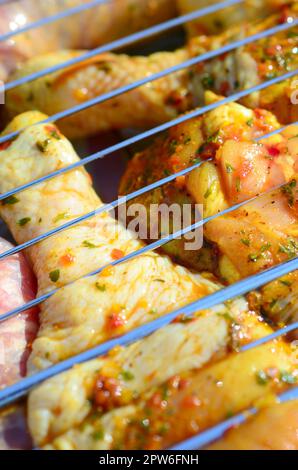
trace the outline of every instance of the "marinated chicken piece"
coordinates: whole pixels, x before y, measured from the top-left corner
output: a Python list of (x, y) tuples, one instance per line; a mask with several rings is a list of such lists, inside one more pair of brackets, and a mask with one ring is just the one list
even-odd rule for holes
[[(168, 258), (149, 253), (120, 265), (106, 268), (98, 275), (86, 278), (82, 277), (142, 247), (141, 243), (110, 216), (103, 213), (58, 234), (30, 248), (27, 253), (38, 281), (38, 296), (58, 288), (63, 287), (41, 306), (39, 334), (33, 345), (33, 351), (29, 359), (30, 371), (47, 366), (118, 335), (215, 291), (222, 286), (209, 279), (192, 273), (181, 267), (174, 265)], [(8, 225), (18, 243), (22, 243), (75, 218), (101, 207), (101, 202), (92, 189), (90, 178), (83, 168), (78, 169), (31, 188), (15, 196), (11, 204), (4, 203), (1, 207), (1, 215)], [(34, 125), (46, 116), (34, 111), (17, 117), (5, 131), (10, 132), (31, 124), (17, 139), (4, 145), (0, 154), (0, 192), (4, 193), (22, 184), (78, 161), (78, 157), (71, 146), (54, 125)], [(198, 325), (204, 324), (206, 316), (211, 316), (217, 325), (218, 319), (218, 309), (211, 309), (198, 318)], [(228, 304), (220, 309), (228, 310), (227, 321), (233, 314), (233, 306)], [(242, 309), (237, 312), (237, 322), (239, 322)], [(205, 328), (210, 331), (208, 320)], [(202, 326), (201, 335), (206, 330)]]
[[(119, 191), (121, 195), (129, 193), (160, 179), (166, 175), (178, 172), (201, 160), (202, 164), (198, 169), (132, 201), (127, 204), (142, 203), (148, 208), (153, 204), (173, 203), (188, 204), (194, 208), (196, 203), (203, 206), (203, 217), (208, 217), (232, 205), (243, 201), (280, 184), (290, 181), (295, 173), (295, 163), (297, 159), (295, 148), (295, 140), (281, 134), (268, 139), (261, 145), (252, 140), (281, 127), (272, 113), (257, 109), (253, 111), (235, 103), (230, 103), (180, 125), (171, 128), (167, 135), (161, 137), (144, 151), (138, 153), (130, 162), (122, 180)], [(238, 278), (256, 272), (266, 261), (262, 256), (253, 262), (239, 260), (239, 254), (245, 251), (247, 259), (249, 253), (254, 251), (251, 244), (241, 242), (245, 237), (236, 238), (227, 221), (233, 218), (237, 224), (248, 224), (247, 218), (239, 217), (239, 213), (246, 211), (246, 207), (234, 213), (208, 223), (205, 229), (205, 235), (209, 242), (216, 243), (215, 252), (218, 260), (218, 248), (227, 255), (227, 249), (222, 247), (228, 244), (231, 254), (240, 271)], [(186, 240), (179, 240), (164, 246), (167, 252), (175, 256), (178, 260), (190, 265), (197, 270), (210, 269), (210, 264), (204, 265), (204, 260), (192, 250), (183, 250)], [(205, 95), (207, 104), (220, 99), (209, 92)], [(248, 207), (256, 207), (266, 201), (262, 198)], [(283, 222), (276, 217), (272, 224)], [(261, 216), (265, 217), (265, 212), (260, 208)], [(223, 225), (222, 230), (217, 229), (219, 223)], [(237, 250), (231, 248), (237, 243)], [(284, 191), (280, 197), (286, 197)], [(293, 126), (292, 134), (296, 132)], [(256, 216), (253, 225), (257, 223)]]
[[(203, 100), (205, 90), (211, 90), (226, 96), (241, 90), (250, 88), (293, 70), (297, 70), (298, 60), (297, 38), (298, 28), (296, 26), (288, 30), (251, 43), (219, 57), (197, 65), (192, 71), (192, 91), (199, 101)], [(215, 50), (225, 45), (271, 28), (283, 22), (291, 23), (297, 18), (298, 12), (297, 2), (293, 2), (281, 8), (279, 12), (260, 22), (249, 24), (249, 23), (234, 27), (219, 36), (211, 38), (204, 36), (197, 36), (189, 45), (192, 56)], [(294, 103), (293, 97), (297, 88), (296, 77), (247, 96), (241, 100), (243, 104), (253, 109), (257, 107), (272, 111), (282, 123), (291, 123), (298, 119), (297, 107)]]
[[(40, 109), (50, 115), (82, 103), (87, 100), (123, 86), (172, 66), (176, 65), (188, 58), (187, 50), (180, 50), (176, 52), (162, 52), (153, 54), (149, 57), (130, 57), (124, 54), (120, 55), (109, 53), (100, 55), (90, 60), (86, 63), (81, 63), (70, 69), (66, 69), (22, 86), (7, 93), (6, 100), (7, 108), (11, 115), (18, 114), (20, 110)], [(184, 111), (192, 106), (192, 100), (187, 89), (189, 81), (187, 71), (183, 70), (120, 96), (74, 115), (61, 121), (59, 126), (64, 134), (71, 138), (83, 137), (112, 129), (120, 129), (126, 127), (149, 127), (175, 117), (179, 111)], [(59, 52), (37, 57), (27, 62), (12, 78), (20, 77), (79, 56), (84, 51), (61, 51)]]
[(298, 450), (298, 401), (294, 400), (289, 402), (268, 407), (261, 409), (257, 415), (249, 419), (248, 422), (230, 431), (220, 440), (208, 448), (208, 450)]
[[(83, 449), (87, 450), (114, 449), (165, 449), (215, 424), (220, 421), (253, 405), (266, 401), (295, 382), (297, 371), (288, 345), (279, 340), (253, 350), (242, 353), (235, 353), (216, 363), (199, 370), (193, 370), (172, 377), (145, 393), (138, 399), (125, 406), (112, 409), (102, 407), (103, 389), (110, 392), (106, 399), (117, 401), (120, 392), (114, 382), (102, 379), (100, 370), (93, 389), (93, 396), (86, 403), (86, 394), (82, 394), (86, 380), (82, 371), (82, 366), (44, 384), (32, 393), (29, 400), (28, 413), (30, 430), (36, 442), (46, 449), (72, 450)], [(64, 403), (68, 403), (67, 408), (71, 407), (71, 414), (64, 414), (61, 407), (61, 396)], [(62, 412), (64, 428), (69, 430), (63, 433), (59, 418)], [(284, 439), (293, 439), (292, 435), (285, 434)], [(65, 386), (65, 380), (71, 381), (71, 385)], [(52, 397), (52, 390), (57, 390)]]
[[(192, 70), (186, 69), (150, 83), (69, 117), (61, 121), (61, 130), (70, 138), (82, 137), (111, 129), (150, 127), (171, 119), (187, 109), (192, 108), (195, 102), (203, 103), (203, 89), (208, 88), (225, 95), (256, 85), (265, 80), (297, 68), (297, 27), (254, 43), (200, 65)], [(23, 111), (38, 109), (50, 115), (83, 103), (88, 100), (178, 64), (194, 56), (273, 26), (297, 16), (297, 3), (290, 7), (257, 24), (238, 26), (218, 37), (202, 36), (191, 41), (188, 46), (175, 52), (160, 52), (147, 57), (130, 57), (126, 55), (102, 54), (88, 61), (42, 78), (9, 91), (6, 97), (6, 107), (11, 116)], [(298, 119), (297, 108), (290, 99), (295, 91), (295, 80), (289, 80), (268, 88), (244, 100), (247, 105), (253, 108), (262, 106), (275, 112), (282, 122), (292, 122)], [(61, 51), (56, 53), (40, 56), (28, 61), (10, 80), (17, 79), (80, 55), (82, 51)]]
[[(30, 370), (47, 366), (113, 336), (120, 334), (137, 325), (155, 318), (175, 308), (216, 290), (219, 285), (174, 265), (166, 258), (150, 253), (129, 262), (104, 271), (99, 275), (75, 281), (75, 279), (98, 267), (99, 262), (105, 264), (142, 245), (108, 216), (98, 215), (92, 223), (83, 223), (27, 251), (39, 280), (39, 295), (58, 285), (62, 289), (41, 306), (41, 328), (30, 359)], [(161, 387), (163, 382), (173, 375), (190, 373), (212, 360), (219, 364), (219, 359), (229, 351), (273, 331), (253, 313), (248, 311), (246, 301), (240, 299), (194, 315), (189, 324), (183, 316), (177, 321), (144, 340), (125, 349), (113, 351), (110, 356), (87, 363), (43, 385), (48, 392), (32, 398), (33, 408), (29, 419), (31, 431), (38, 444), (45, 444), (55, 437), (68, 432), (83, 421), (89, 426), (90, 414), (95, 407), (114, 426), (114, 413), (122, 417), (128, 408), (139, 415), (153, 387)], [(11, 204), (2, 204), (1, 213), (18, 242), (22, 242), (101, 204), (93, 191), (87, 173), (81, 168), (70, 173), (32, 188), (17, 195)], [(35, 125), (24, 131), (0, 153), (1, 192), (78, 160), (71, 146), (53, 125)], [(267, 368), (273, 361), (280, 370), (293, 372), (288, 346), (279, 340), (264, 349), (264, 359), (258, 350), (257, 365), (253, 360), (253, 385), (258, 368)], [(30, 112), (15, 119), (6, 131), (18, 129), (26, 123), (32, 125), (45, 116)], [(250, 396), (247, 402), (236, 403), (234, 407), (243, 407), (252, 400)], [(89, 448), (90, 444), (78, 444), (77, 448)], [(279, 380), (271, 382), (279, 390)], [(72, 281), (76, 282), (66, 287), (61, 286)], [(252, 391), (252, 399), (259, 393)], [(126, 436), (133, 436), (133, 428)], [(160, 356), (160, 347), (166, 351)], [(218, 370), (227, 370), (226, 365)], [(257, 386), (262, 394), (263, 387)], [(66, 413), (62, 412), (64, 402)], [(134, 444), (127, 443), (128, 448)], [(140, 402), (136, 407), (135, 400)]]
[[(203, 217), (209, 217), (233, 205), (283, 184), (282, 188), (262, 196), (233, 212), (207, 223), (204, 228), (204, 234), (209, 246), (203, 249), (209, 253), (209, 257), (203, 252), (185, 249), (186, 239), (177, 240), (165, 246), (164, 250), (180, 262), (197, 270), (210, 269), (230, 283), (255, 273), (296, 256), (298, 251), (296, 202), (297, 198), (297, 126), (292, 126), (280, 133), (256, 143), (254, 139), (279, 128), (279, 124), (270, 112), (258, 109), (252, 111), (238, 104), (228, 104), (172, 129), (166, 137), (162, 137), (146, 150), (137, 154), (129, 164), (120, 187), (120, 194), (126, 194), (172, 173), (178, 172), (202, 159), (203, 164), (187, 176), (183, 177), (131, 202), (144, 204), (148, 208), (153, 204), (189, 204), (194, 207), (199, 203), (203, 208)], [(263, 312), (278, 321), (285, 322), (297, 320), (296, 301), (296, 272), (261, 289), (261, 305)], [(218, 98), (207, 93), (207, 102)], [(252, 302), (259, 302), (258, 296)]]
[[(37, 333), (38, 325), (38, 318), (36, 309), (31, 309), (7, 321), (0, 323), (0, 389), (10, 385), (16, 382), (26, 375), (26, 362), (30, 352), (32, 342)], [(36, 283), (27, 261), (23, 255), (19, 254), (0, 261), (0, 316), (8, 311), (34, 299), (36, 291)], [(12, 248), (11, 244), (0, 238), (0, 251), (1, 253)]]
[[(176, 12), (175, 0), (110, 0), (103, 4), (84, 10), (77, 14), (71, 15), (53, 23), (16, 35), (0, 44), (0, 80), (6, 81), (8, 75), (26, 60), (37, 55), (65, 48), (92, 48), (140, 30), (173, 17)], [(28, 0), (19, 0), (0, 4), (0, 35), (11, 31), (15, 31), (36, 21), (80, 5), (90, 3), (90, 0), (48, 0), (44, 1)]]
[[(253, 313), (248, 313), (246, 302), (240, 299), (233, 304), (230, 314), (219, 305), (212, 316), (204, 315), (201, 319), (196, 315), (189, 323), (183, 316), (170, 325), (159, 330), (150, 336), (126, 348), (117, 348), (111, 351), (108, 357), (100, 358), (86, 363), (48, 381), (32, 393), (29, 404), (29, 423), (36, 441), (40, 444), (49, 436), (57, 436), (87, 419), (92, 411), (93, 396), (95, 392), (97, 410), (104, 413), (131, 403), (151, 388), (158, 386), (175, 375), (199, 368), (208, 363), (217, 361), (231, 350), (270, 333), (270, 328)], [(74, 389), (79, 392), (72, 398)], [(58, 402), (60, 405), (57, 413)]]
[[(202, 34), (216, 34), (244, 21), (265, 18), (276, 9), (287, 3), (285, 0), (245, 0), (243, 3), (217, 11), (216, 13), (208, 15), (191, 22), (187, 23), (186, 27), (188, 32), (191, 36), (196, 36)], [(190, 13), (198, 8), (202, 8), (210, 6), (213, 4), (219, 3), (218, 0), (177, 0), (179, 11), (183, 14)]]

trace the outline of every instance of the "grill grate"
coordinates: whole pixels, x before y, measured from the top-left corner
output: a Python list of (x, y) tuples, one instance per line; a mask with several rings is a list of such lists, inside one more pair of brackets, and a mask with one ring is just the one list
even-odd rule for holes
[[(26, 395), (31, 389), (45, 380), (69, 369), (75, 365), (105, 354), (116, 346), (123, 346), (145, 337), (174, 320), (179, 314), (192, 315), (195, 311), (207, 309), (257, 288), (298, 268), (298, 257), (237, 282), (216, 292), (127, 333), (119, 338), (113, 339), (40, 372), (0, 391), (0, 408)], [(79, 162), (18, 187), (0, 196), (0, 201), (8, 197), (113, 153), (193, 118), (199, 116), (220, 106), (240, 99), (252, 93), (266, 88), (298, 74), (297, 69), (246, 90), (241, 91), (210, 105), (194, 110), (187, 114), (125, 140), (106, 149), (84, 158)], [(214, 51), (209, 52), (153, 75), (90, 100), (80, 105), (56, 114), (41, 123), (45, 123), (61, 119), (132, 90), (145, 84), (253, 42), (291, 28), (298, 25), (298, 20), (294, 20), (234, 42)], [(217, 11), (232, 5), (241, 5), (245, 0), (228, 0), (163, 23), (97, 48), (77, 58), (9, 83), (4, 86), (7, 91), (20, 85), (81, 62), (98, 54), (120, 48)], [(200, 162), (190, 167), (147, 186), (97, 209), (1, 254), (0, 260), (19, 252), (54, 235), (96, 215), (107, 212), (132, 199), (154, 189), (190, 172), (200, 166)], [(248, 411), (235, 416), (172, 448), (174, 450), (185, 450), (201, 448), (218, 438), (229, 428), (245, 421)], [(200, 227), (211, 220), (231, 212), (256, 199), (259, 195), (228, 208), (217, 214), (204, 219), (186, 228), (146, 246), (108, 265), (113, 266), (123, 263), (149, 251), (156, 249), (176, 238)], [(42, 19), (19, 30), (0, 36), (0, 41), (9, 39), (16, 35), (50, 23), (103, 3), (107, 3), (107, 0), (96, 0), (83, 5), (63, 11), (56, 15)], [(241, 348), (240, 352), (255, 348), (271, 340), (286, 334), (298, 328), (297, 322), (249, 344)], [(47, 300), (60, 289), (57, 289), (0, 316), (0, 322), (12, 317)], [(281, 402), (298, 398), (298, 386), (280, 395)], [(0, 144), (17, 136), (21, 131), (0, 138)], [(108, 266), (103, 266), (86, 276), (91, 276), (100, 272)], [(262, 137), (266, 137), (279, 133), (281, 128)], [(256, 409), (252, 408), (249, 413), (256, 413)]]

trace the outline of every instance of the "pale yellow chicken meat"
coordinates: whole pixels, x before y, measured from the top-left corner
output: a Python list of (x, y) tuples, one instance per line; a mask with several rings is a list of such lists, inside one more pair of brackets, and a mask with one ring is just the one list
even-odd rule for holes
[[(122, 257), (144, 246), (111, 217), (103, 213), (34, 246), (27, 251), (38, 280), (38, 294), (42, 295), (58, 287), (64, 287), (41, 306), (39, 335), (34, 343), (29, 365), (30, 371), (52, 364), (146, 322), (217, 290), (220, 285), (172, 263), (168, 258), (149, 253), (118, 266), (106, 268), (99, 275), (81, 279), (81, 277)], [(36, 186), (4, 201), (1, 207), (1, 215), (8, 225), (15, 239), (21, 243), (101, 206), (101, 202), (92, 188), (90, 178), (83, 168), (71, 172)], [(53, 125), (36, 125), (22, 132), (16, 140), (5, 145), (0, 154), (0, 189), (1, 193), (79, 160), (70, 144)], [(5, 132), (38, 122), (44, 116), (37, 112), (22, 115), (15, 119)], [(229, 324), (230, 315), (237, 315), (237, 322), (240, 322), (241, 313), (245, 307), (239, 309), (228, 304), (219, 308), (229, 312), (224, 324)], [(218, 323), (217, 309), (205, 312), (202, 318), (198, 315), (198, 324), (206, 321), (206, 328), (211, 328), (204, 316), (211, 317)]]
[[(148, 208), (153, 203), (199, 204), (203, 206), (203, 217), (209, 217), (229, 207), (267, 191), (265, 195), (224, 216), (215, 219), (205, 225), (204, 233), (208, 246), (203, 249), (211, 253), (207, 256), (200, 251), (185, 250), (185, 240), (178, 240), (166, 245), (165, 250), (179, 261), (198, 270), (212, 270), (230, 283), (287, 260), (297, 255), (297, 171), (297, 126), (291, 126), (286, 130), (269, 138), (255, 142), (264, 134), (279, 129), (280, 125), (272, 114), (267, 111), (257, 109), (253, 111), (238, 104), (228, 104), (173, 129), (149, 148), (137, 154), (129, 164), (120, 187), (120, 194), (126, 194), (161, 178), (166, 175), (177, 172), (202, 159), (203, 164), (197, 169), (167, 185), (131, 202), (143, 203)], [(297, 320), (296, 299), (297, 272), (262, 288), (261, 307), (275, 320), (285, 322)], [(207, 101), (217, 100), (215, 96), (207, 94)], [(284, 185), (281, 189), (269, 193), (269, 189)], [(254, 302), (260, 302), (257, 297)]]
[[(202, 369), (194, 369), (178, 374), (160, 382), (158, 386), (147, 388), (140, 394), (133, 368), (120, 373), (105, 367), (100, 360), (85, 364), (74, 369), (43, 384), (30, 395), (28, 409), (28, 421), (30, 430), (36, 442), (46, 449), (72, 450), (83, 449), (95, 450), (104, 449), (160, 449), (167, 448), (253, 405), (270, 404), (275, 403), (274, 396), (295, 382), (297, 369), (289, 346), (281, 341), (275, 341), (248, 352), (230, 354), (225, 358)], [(297, 424), (294, 418), (292, 432), (284, 436), (285, 441), (294, 439), (297, 432)], [(143, 356), (139, 361), (145, 369), (148, 358)], [(136, 390), (135, 400), (131, 399), (131, 389)], [(145, 349), (146, 343), (150, 338), (142, 341)], [(130, 354), (131, 346), (125, 354)], [(165, 358), (168, 353), (164, 350)]]
[[(211, 4), (203, 0), (108, 0), (96, 6), (83, 10), (79, 13), (67, 16), (62, 19), (16, 35), (0, 43), (0, 79), (6, 81), (10, 74), (26, 60), (37, 55), (66, 48), (92, 48), (135, 32), (170, 19), (179, 13), (184, 14)], [(40, 1), (32, 0), (14, 0), (0, 5), (0, 34), (15, 32), (41, 19), (64, 12), (66, 10), (90, 3), (90, 0), (44, 0)], [(264, 16), (281, 4), (285, 3), (284, 0), (248, 0), (231, 8), (219, 11), (214, 14), (192, 22), (186, 25), (190, 34), (213, 33), (218, 32), (240, 21)]]
[[(243, 89), (247, 89), (275, 76), (297, 69), (297, 27), (245, 46), (218, 58), (200, 64), (191, 70), (185, 69), (99, 104), (61, 120), (60, 125), (62, 131), (70, 138), (82, 137), (113, 129), (151, 127), (169, 120), (186, 110), (192, 108), (195, 103), (203, 104), (203, 89), (211, 89), (222, 94), (227, 95)], [(283, 9), (264, 21), (237, 26), (217, 37), (201, 36), (190, 41), (186, 47), (173, 52), (159, 52), (146, 57), (135, 57), (110, 53), (100, 55), (88, 61), (31, 82), (9, 91), (6, 96), (6, 108), (10, 116), (29, 110), (37, 109), (50, 115), (72, 107), (178, 64), (190, 58), (266, 29), (297, 17), (297, 3), (292, 3), (288, 9)], [(297, 106), (290, 100), (295, 90), (295, 80), (288, 80), (246, 98), (244, 103), (253, 108), (258, 106), (274, 110), (283, 123), (291, 122), (297, 119)], [(26, 63), (12, 76), (11, 81), (81, 55), (83, 51), (59, 51), (59, 52), (36, 57)]]
[[(65, 48), (92, 48), (127, 35), (168, 19), (174, 16), (176, 12), (175, 0), (109, 0), (102, 3), (41, 27), (32, 29), (23, 33), (18, 34), (0, 43), (0, 79), (6, 81), (8, 75), (26, 60), (37, 55)], [(32, 0), (19, 0), (0, 4), (0, 34), (16, 31), (39, 20), (85, 4), (90, 4), (90, 0), (44, 0), (40, 1)]]
[[(287, 3), (285, 0), (244, 0), (244, 2), (220, 10), (213, 14), (208, 15), (191, 22), (187, 23), (186, 28), (190, 36), (196, 36), (200, 34), (215, 34), (226, 30), (231, 27), (244, 21), (265, 18), (274, 10)], [(198, 8), (205, 8), (217, 3), (221, 3), (217, 0), (177, 0), (178, 8), (181, 13), (186, 14), (191, 12)]]
[[(220, 420), (227, 412), (227, 402), (235, 412), (248, 406), (255, 400), (267, 393), (279, 392), (296, 380), (296, 372), (289, 346), (279, 340), (241, 356), (236, 354), (226, 356), (230, 348), (237, 349), (248, 342), (273, 332), (257, 315), (249, 311), (245, 299), (237, 300), (194, 315), (190, 323), (183, 317), (144, 340), (126, 348), (113, 350), (109, 356), (91, 361), (47, 382), (35, 391), (29, 401), (29, 425), (36, 444), (56, 448), (117, 448), (121, 435), (124, 448), (136, 448), (140, 446), (135, 440), (135, 429), (127, 417), (141, 417), (148, 400), (171, 382), (173, 389), (173, 400), (188, 400), (186, 391), (200, 390), (202, 400), (211, 400), (202, 415), (195, 416), (193, 428), (189, 429), (189, 413), (185, 413), (185, 424), (179, 433), (170, 433), (166, 439), (156, 431), (142, 446), (164, 447), (196, 432), (199, 427), (206, 427)], [(99, 215), (90, 223), (84, 223), (30, 249), (28, 253), (39, 282), (39, 294), (47, 292), (57, 286), (62, 287), (59, 292), (41, 306), (41, 327), (29, 363), (30, 371), (44, 367), (165, 313), (172, 309), (215, 291), (221, 286), (171, 263), (169, 259), (151, 253), (87, 279), (75, 280), (98, 266), (109, 262), (142, 245), (108, 216)], [(18, 241), (22, 242), (88, 210), (93, 210), (101, 204), (92, 189), (89, 177), (84, 170), (79, 169), (11, 197), (1, 205), (1, 214)], [(53, 125), (36, 125), (22, 132), (16, 140), (7, 144), (0, 153), (1, 192), (79, 160), (72, 147)], [(33, 124), (44, 117), (38, 113), (28, 113), (16, 118), (6, 131), (15, 130), (26, 124)], [(219, 386), (210, 378), (211, 373), (220, 381), (225, 380), (224, 395), (216, 399)], [(234, 384), (236, 380), (244, 380), (243, 387), (248, 393), (239, 395)], [(181, 393), (171, 378), (181, 374), (183, 386)], [(277, 375), (262, 384), (263, 370)], [(206, 371), (197, 369), (210, 362), (215, 363)], [(176, 408), (177, 420), (182, 409), (178, 403)], [(273, 362), (276, 368), (275, 373), (269, 370)], [(167, 419), (156, 414), (157, 421)], [(67, 287), (62, 286), (71, 281), (76, 281)], [(103, 436), (100, 431), (103, 424), (105, 432)]]
[(287, 403), (277, 404), (273, 406), (269, 406), (262, 410), (254, 417), (249, 419), (248, 422), (239, 427), (231, 430), (219, 441), (208, 448), (208, 450), (297, 450), (298, 444), (298, 435), (297, 431), (298, 415), (298, 401), (294, 400)]

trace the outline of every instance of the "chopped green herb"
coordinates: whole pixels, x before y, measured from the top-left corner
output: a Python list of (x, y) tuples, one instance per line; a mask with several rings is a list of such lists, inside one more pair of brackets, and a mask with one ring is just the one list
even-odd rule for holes
[(126, 381), (130, 381), (134, 379), (135, 378), (132, 372), (127, 370), (122, 370), (120, 374), (122, 378)]
[(49, 274), (49, 276), (50, 280), (54, 283), (55, 283), (59, 280), (60, 276), (60, 270), (58, 269), (53, 271)]
[(250, 245), (250, 240), (248, 239), (241, 239), (241, 242), (245, 245), (249, 247)]
[(292, 207), (293, 207), (295, 201), (295, 197), (294, 190), (295, 189), (297, 184), (296, 180), (293, 179), (287, 184), (283, 186), (281, 190), (283, 194), (287, 196), (289, 206)]
[(216, 187), (216, 181), (214, 181), (206, 191), (204, 195), (205, 200), (206, 199), (211, 195), (212, 195)]
[(154, 315), (157, 313), (157, 309), (153, 308), (155, 309), (151, 309), (149, 312), (149, 314)]
[(278, 301), (278, 299), (273, 299), (270, 303), (269, 307), (271, 308), (269, 309), (273, 309), (277, 303)]
[(285, 280), (279, 280), (280, 283), (288, 287), (292, 285), (293, 284), (289, 281)]
[(261, 385), (265, 385), (267, 384), (269, 379), (268, 376), (264, 370), (261, 370), (256, 373), (256, 379), (258, 384)]
[(51, 137), (57, 140), (61, 140), (61, 136), (59, 134), (56, 129), (52, 128), (54, 129), (51, 129), (50, 134)]
[(165, 280), (161, 279), (154, 279), (155, 282), (165, 283)]
[(97, 281), (95, 285), (96, 287), (99, 291), (104, 292), (106, 291), (106, 285), (102, 284), (99, 284)]
[(292, 258), (298, 254), (298, 245), (294, 239), (288, 238), (288, 243), (286, 244), (279, 244), (279, 252), (287, 255), (289, 259)]
[(290, 38), (296, 38), (298, 35), (298, 31), (293, 30), (295, 31), (290, 31), (287, 33), (287, 37)]
[(162, 436), (168, 433), (169, 429), (169, 424), (167, 423), (163, 423), (159, 429), (158, 434)]
[(31, 218), (30, 217), (26, 217), (21, 219), (16, 223), (21, 227), (22, 227), (29, 223), (31, 220)]
[(255, 262), (259, 259), (259, 255), (254, 253), (253, 254), (249, 254), (248, 257), (249, 261)]
[(95, 440), (102, 440), (104, 437), (104, 432), (102, 430), (98, 430), (96, 431), (92, 434), (92, 438)]
[(268, 242), (269, 243), (263, 244), (265, 245), (262, 245), (260, 249), (261, 253), (263, 253), (268, 250), (269, 250), (272, 245)]
[(288, 384), (295, 384), (297, 382), (297, 378), (292, 374), (288, 372), (284, 371), (283, 370), (280, 374), (280, 380), (285, 383)]
[(254, 122), (253, 118), (252, 118), (250, 119), (245, 123), (250, 127), (252, 127)]
[(103, 71), (106, 73), (108, 73), (112, 71), (112, 69), (111, 64), (103, 62), (97, 65), (98, 70)]
[(37, 141), (36, 144), (37, 147), (40, 152), (45, 153), (47, 151), (50, 141), (50, 139), (47, 139), (43, 141)]
[(240, 192), (241, 188), (241, 182), (239, 177), (236, 178), (236, 182), (235, 185), (236, 183), (236, 188), (237, 192)]
[(192, 140), (191, 137), (187, 136), (189, 137), (185, 137), (184, 142), (185, 145), (189, 144), (191, 141)]
[(3, 205), (13, 205), (19, 202), (19, 199), (13, 195), (11, 196), (10, 196), (4, 199), (2, 202)]
[(98, 246), (86, 240), (84, 242), (83, 240), (82, 246), (90, 249), (97, 248)]
[(229, 175), (231, 173), (235, 170), (234, 168), (231, 164), (227, 163), (226, 164), (226, 171)]
[(216, 131), (213, 135), (209, 136), (206, 140), (207, 143), (216, 142), (218, 141), (219, 133), (219, 131)]
[(214, 85), (214, 81), (213, 77), (209, 74), (206, 74), (201, 80), (202, 86), (203, 84), (204, 89), (211, 89)]
[(176, 149), (178, 145), (178, 141), (174, 139), (173, 141), (172, 139), (169, 145), (169, 149), (171, 154), (175, 153)]
[(56, 223), (67, 218), (68, 217), (68, 213), (61, 213), (57, 215), (53, 220), (54, 223)]

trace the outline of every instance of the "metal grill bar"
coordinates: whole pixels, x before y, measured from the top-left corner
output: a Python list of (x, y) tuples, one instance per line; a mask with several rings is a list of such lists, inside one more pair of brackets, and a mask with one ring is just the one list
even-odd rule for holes
[(10, 39), (20, 34), (25, 33), (33, 29), (39, 28), (58, 21), (70, 16), (74, 15), (79, 13), (90, 9), (101, 4), (109, 3), (109, 0), (94, 0), (85, 4), (70, 8), (62, 11), (54, 15), (49, 16), (41, 19), (35, 22), (30, 23), (25, 26), (13, 31), (8, 32), (0, 35), (0, 42)]
[[(112, 349), (118, 346), (126, 346), (139, 340), (153, 333), (157, 330), (169, 324), (180, 315), (190, 316), (197, 311), (209, 309), (226, 301), (245, 294), (262, 286), (263, 285), (272, 281), (278, 277), (285, 275), (294, 270), (298, 269), (298, 259), (297, 257), (284, 263), (242, 280), (230, 285), (187, 305), (133, 330), (117, 338), (108, 341), (102, 344), (70, 358), (47, 369), (25, 378), (19, 382), (0, 391), (0, 408), (9, 404), (27, 394), (29, 390), (46, 380), (56, 375), (71, 369), (75, 364), (79, 364), (106, 354)], [(281, 336), (298, 328), (298, 322), (276, 332), (274, 337)], [(251, 348), (259, 346), (259, 341), (252, 343)], [(271, 334), (267, 337), (263, 338), (263, 343), (271, 339)]]
[[(246, 421), (247, 421), (248, 417), (255, 415), (259, 410), (256, 408), (250, 408), (250, 409), (231, 418), (185, 441), (170, 448), (170, 450), (180, 450), (184, 451), (203, 448), (209, 445), (213, 442), (223, 437), (224, 433), (233, 427), (238, 426)], [(298, 386), (281, 394), (278, 398), (280, 403), (284, 403), (289, 401), (298, 399)]]
[[(92, 99), (88, 100), (81, 104), (57, 113), (43, 120), (36, 124), (45, 124), (65, 118), (116, 97), (159, 79), (163, 78), (169, 75), (207, 60), (217, 57), (217, 56), (231, 51), (255, 41), (289, 29), (297, 25), (298, 25), (298, 20), (296, 20), (292, 23), (285, 23), (266, 30), (243, 39), (239, 40), (215, 50), (202, 54), (191, 59), (169, 68), (124, 86), (103, 94)], [(12, 132), (0, 138), (0, 144), (16, 137), (27, 128), (26, 127), (14, 132)], [(6, 90), (9, 89), (9, 84), (5, 85)]]
[(125, 47), (139, 41), (181, 25), (207, 15), (208, 14), (217, 12), (230, 6), (243, 3), (245, 0), (226, 0), (226, 1), (216, 4), (210, 6), (179, 17), (130, 35), (94, 49), (75, 58), (45, 69), (9, 83), (4, 86), (7, 91), (21, 85), (30, 82), (47, 75), (77, 64), (103, 53), (113, 51), (113, 50)]
[[(95, 210), (85, 214), (41, 235), (6, 251), (0, 254), (0, 261), (6, 257), (11, 256), (47, 239), (63, 231), (73, 227), (82, 222), (102, 213), (111, 211), (123, 204), (172, 181), (181, 176), (183, 176), (191, 172), (200, 166), (203, 162), (202, 160), (196, 164), (155, 182), (129, 194), (102, 206)], [(284, 126), (276, 130), (262, 136), (254, 140), (257, 142), (280, 133), (288, 127), (292, 125), (298, 124), (298, 121), (292, 124)], [(236, 210), (234, 205), (231, 210)], [(248, 200), (243, 203), (251, 202)], [(204, 161), (211, 161), (209, 159)], [(223, 214), (217, 214), (218, 216)]]
[[(190, 112), (177, 118), (137, 135), (123, 141), (104, 150), (100, 151), (73, 164), (44, 176), (33, 181), (20, 186), (12, 190), (0, 195), (0, 201), (27, 189), (33, 186), (47, 181), (51, 179), (88, 164), (109, 154), (116, 152), (150, 137), (152, 137), (177, 125), (208, 112), (222, 105), (237, 101), (257, 91), (260, 91), (285, 80), (293, 77), (298, 74), (298, 69), (287, 73), (245, 90), (243, 90), (221, 100)], [(51, 122), (51, 119), (44, 121), (47, 122)], [(6, 140), (2, 140), (0, 137), (0, 143)]]
[[(282, 187), (284, 185), (280, 185), (265, 192), (260, 195), (258, 195), (227, 208), (224, 210), (201, 220), (176, 232), (147, 245), (127, 255), (120, 259), (114, 261), (92, 272), (81, 277), (83, 278), (87, 278), (98, 274), (110, 267), (119, 265), (129, 261), (147, 253), (158, 249), (175, 239), (183, 236), (192, 231), (196, 230), (209, 222), (234, 211), (259, 198), (263, 195), (270, 193)], [(16, 315), (42, 303), (47, 300), (63, 288), (58, 288), (23, 305), (0, 316), (0, 323)], [(73, 281), (70, 285), (77, 281)]]

